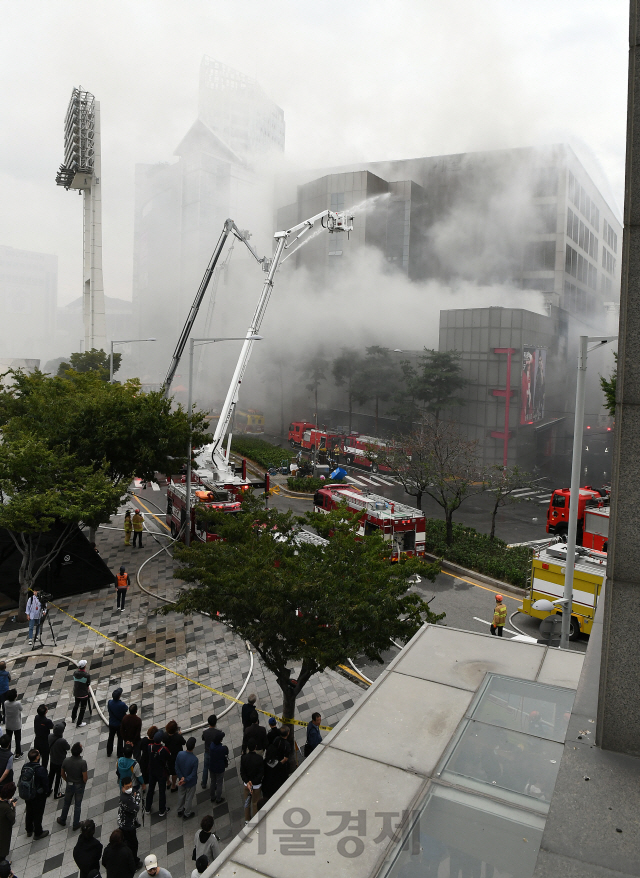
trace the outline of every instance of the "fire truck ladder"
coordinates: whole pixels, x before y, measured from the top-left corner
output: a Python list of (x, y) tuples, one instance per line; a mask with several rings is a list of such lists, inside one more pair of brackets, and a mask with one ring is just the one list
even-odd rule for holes
[(252, 255), (266, 272), (269, 267), (269, 261), (266, 257), (260, 258), (249, 242), (250, 233), (246, 231), (241, 231), (232, 219), (226, 219), (222, 231), (210, 261), (207, 267), (175, 349), (168, 371), (163, 384), (163, 394), (164, 398), (168, 397), (173, 380), (197, 316), (205, 294), (214, 272), (221, 253), (228, 237), (232, 234), (246, 245)]

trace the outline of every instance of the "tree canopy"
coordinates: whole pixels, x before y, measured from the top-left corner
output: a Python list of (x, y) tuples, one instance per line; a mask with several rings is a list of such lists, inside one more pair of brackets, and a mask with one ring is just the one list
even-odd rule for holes
[[(419, 595), (408, 592), (409, 580), (417, 572), (433, 581), (439, 570), (438, 565), (428, 565), (414, 559), (390, 564), (390, 546), (374, 535), (357, 540), (358, 517), (341, 508), (323, 517), (311, 513), (305, 518), (333, 535), (324, 548), (297, 540), (302, 520), (287, 512), (264, 508), (255, 498), (247, 496), (239, 513), (230, 515), (212, 510), (202, 513), (221, 540), (175, 550), (180, 566), (174, 576), (194, 586), (181, 592), (176, 605), (160, 611), (220, 613), (220, 617), (235, 633), (252, 644), (268, 669), (273, 672), (282, 690), (285, 717), (293, 718), (296, 698), (313, 674), (361, 655), (380, 663), (391, 638), (407, 641), (425, 621), (435, 622), (443, 617), (434, 615)], [(294, 678), (294, 667), (301, 668)]]
[(616, 351), (614, 355), (616, 363), (616, 367), (608, 379), (603, 376), (600, 376), (600, 383), (605, 396), (604, 406), (612, 418), (615, 417), (616, 401), (617, 375), (617, 363), (618, 355)]
[(343, 348), (341, 354), (335, 358), (332, 364), (332, 372), (336, 385), (340, 387), (344, 386), (347, 395), (348, 409), (348, 429), (350, 434), (352, 429), (352, 420), (353, 404), (356, 392), (358, 379), (359, 379), (363, 364), (363, 358), (359, 352), (353, 349)]
[(491, 518), (490, 540), (494, 540), (495, 534), (496, 517), (499, 509), (511, 503), (518, 502), (519, 498), (514, 496), (514, 492), (529, 488), (534, 489), (540, 486), (540, 479), (534, 480), (530, 474), (516, 466), (507, 469), (500, 465), (493, 465), (485, 471), (486, 491), (491, 494), (493, 503)]
[(427, 413), (438, 419), (442, 408), (465, 405), (465, 400), (457, 394), (469, 383), (463, 376), (460, 361), (460, 354), (454, 351), (437, 351), (424, 348), (425, 353), (417, 361), (417, 367), (405, 360), (401, 365), (406, 382), (405, 387), (406, 396), (412, 400), (414, 416)]
[(358, 403), (363, 404), (369, 401), (374, 401), (375, 431), (377, 435), (379, 427), (379, 404), (388, 400), (399, 391), (400, 374), (397, 366), (391, 355), (390, 349), (376, 345), (366, 348), (366, 355), (354, 381), (353, 397)]
[[(101, 380), (107, 382), (110, 376), (110, 369), (109, 356), (104, 350), (92, 348), (91, 351), (72, 353), (69, 362), (63, 362), (59, 365), (57, 375), (64, 378), (69, 370), (80, 373), (93, 372), (100, 376)], [(113, 353), (113, 372), (114, 374), (119, 370), (122, 356), (120, 353)]]

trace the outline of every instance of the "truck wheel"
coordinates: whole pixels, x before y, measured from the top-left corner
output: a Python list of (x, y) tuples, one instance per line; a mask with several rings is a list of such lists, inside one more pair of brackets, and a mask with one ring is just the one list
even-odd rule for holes
[(353, 465), (354, 458), (350, 455), (347, 455), (345, 459), (346, 459), (346, 463), (349, 465)]
[(171, 536), (175, 539), (178, 533), (177, 528), (174, 522), (171, 522), (170, 528), (171, 532)]
[(579, 640), (580, 636), (580, 628), (579, 623), (576, 617), (571, 617), (570, 623), (569, 640), (574, 642)]
[(371, 466), (371, 472), (373, 473), (377, 473), (378, 471), (378, 466), (376, 463), (372, 463)]

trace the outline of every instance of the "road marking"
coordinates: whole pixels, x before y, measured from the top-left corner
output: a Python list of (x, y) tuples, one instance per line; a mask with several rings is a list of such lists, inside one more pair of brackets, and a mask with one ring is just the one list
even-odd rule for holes
[(373, 481), (369, 478), (361, 475), (360, 477), (363, 481), (365, 483), (370, 485), (377, 486), (377, 483)]
[(378, 474), (376, 474), (376, 478), (384, 484), (390, 486), (394, 486), (394, 482), (384, 478)]
[(365, 485), (365, 482), (361, 481), (350, 475), (346, 477), (349, 479), (349, 480), (357, 485), (361, 485), (359, 486)]
[(165, 521), (160, 518), (154, 513), (145, 504), (137, 495), (136, 497), (137, 503), (141, 506), (154, 518), (168, 531), (170, 531), (170, 527), (166, 523)]
[(152, 490), (155, 491), (159, 491), (161, 490), (159, 485), (156, 482), (152, 481), (151, 484)]
[(491, 623), (486, 620), (482, 619), (478, 617), (473, 617), (473, 619), (484, 624), (491, 625)]
[(441, 569), (441, 573), (468, 583), (474, 586), (491, 592), (495, 594), (503, 594), (503, 597), (518, 601), (522, 601), (522, 598), (512, 596), (505, 592), (499, 592), (494, 589), (479, 584), (465, 578), (456, 575), (447, 571)]

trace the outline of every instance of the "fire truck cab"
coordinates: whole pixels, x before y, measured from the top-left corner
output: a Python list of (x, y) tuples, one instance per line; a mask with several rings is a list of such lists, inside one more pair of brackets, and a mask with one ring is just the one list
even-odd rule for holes
[(364, 435), (352, 435), (344, 438), (342, 445), (342, 452), (348, 465), (355, 465), (369, 470), (374, 473), (379, 471), (384, 472), (390, 472), (389, 468), (376, 462), (374, 448), (375, 446), (384, 447), (385, 443), (381, 440), (377, 438)]
[(400, 503), (394, 503), (383, 496), (361, 491), (352, 486), (328, 485), (317, 491), (314, 497), (314, 511), (327, 514), (344, 501), (351, 512), (362, 512), (359, 535), (363, 536), (377, 532), (381, 534), (384, 540), (393, 544), (392, 560), (398, 560), (401, 554), (409, 556), (425, 556), (425, 516), (419, 509)]
[[(233, 491), (204, 483), (199, 480), (196, 484), (192, 483), (191, 504), (191, 541), (207, 542), (219, 539), (213, 531), (208, 531), (205, 525), (197, 520), (196, 507), (203, 505), (208, 508), (217, 509), (227, 513), (235, 513), (241, 508), (241, 504)], [(166, 521), (174, 538), (178, 536), (186, 520), (186, 486), (182, 484), (170, 484), (167, 489), (167, 502)], [(184, 532), (180, 538), (184, 540)]]
[(291, 447), (302, 447), (302, 440), (304, 432), (311, 429), (315, 429), (315, 424), (304, 421), (295, 421), (290, 423), (288, 433), (288, 440)]
[[(570, 497), (570, 488), (556, 489), (550, 498), (547, 516), (546, 531), (551, 534), (562, 535), (567, 533), (568, 529)], [(584, 524), (585, 508), (602, 508), (609, 503), (609, 493), (606, 488), (598, 489), (588, 486), (579, 489), (578, 526), (578, 543), (581, 539)]]

